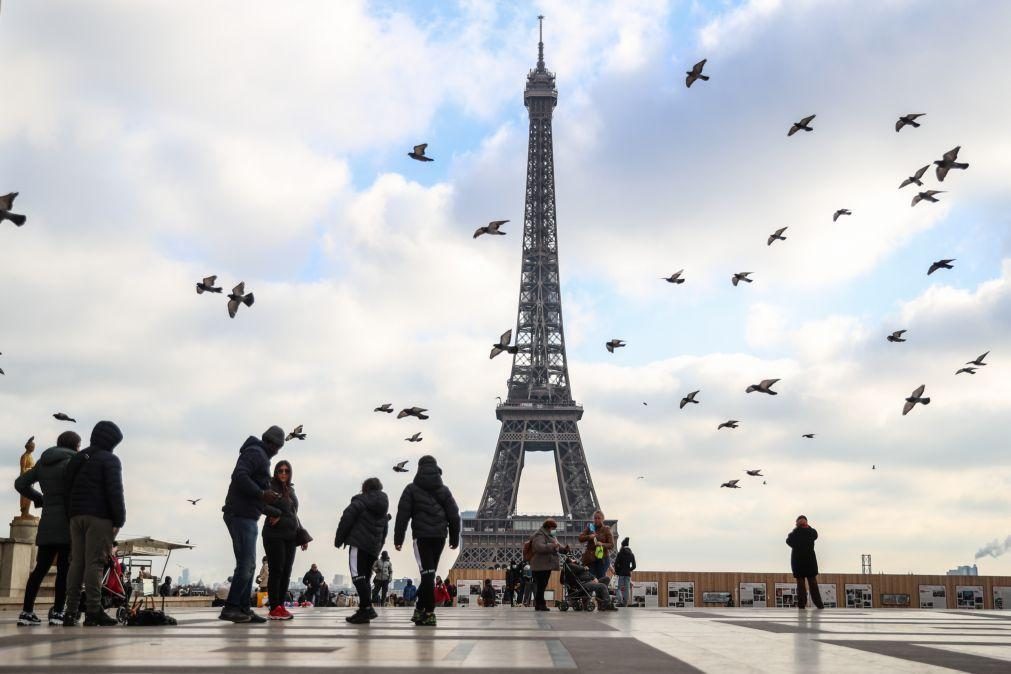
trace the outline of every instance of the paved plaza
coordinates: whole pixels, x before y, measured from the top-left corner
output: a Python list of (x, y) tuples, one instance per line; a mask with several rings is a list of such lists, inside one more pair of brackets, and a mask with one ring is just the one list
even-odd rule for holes
[(1011, 672), (1011, 613), (984, 611), (968, 612), (916, 610), (790, 610), (732, 609), (708, 610), (626, 609), (612, 614), (543, 612), (504, 608), (441, 609), (437, 629), (414, 628), (407, 609), (386, 609), (370, 627), (352, 626), (343, 621), (350, 609), (299, 609), (295, 621), (254, 626), (225, 624), (216, 619), (217, 609), (193, 609), (176, 612), (178, 627), (94, 628), (18, 628), (8, 612), (0, 629), (0, 672), (64, 673), (217, 672), (297, 670), (306, 671), (357, 670), (396, 671), (421, 668), (486, 671), (675, 672), (860, 672)]

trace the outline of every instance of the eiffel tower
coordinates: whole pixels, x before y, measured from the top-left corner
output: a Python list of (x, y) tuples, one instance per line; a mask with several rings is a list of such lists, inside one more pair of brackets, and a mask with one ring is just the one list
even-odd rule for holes
[[(563, 513), (553, 516), (558, 522), (558, 540), (578, 548), (577, 538), (599, 506), (577, 426), (584, 409), (572, 400), (563, 331), (558, 257), (552, 131), (552, 113), (558, 99), (554, 75), (545, 68), (543, 45), (543, 16), (539, 17), (541, 23), (537, 66), (529, 72), (523, 98), (529, 114), (528, 154), (520, 290), (514, 355), (506, 399), (495, 411), (501, 425), (497, 446), (478, 511), (464, 514), (462, 541), (454, 569), (485, 569), (508, 563), (520, 557), (523, 544), (547, 516), (518, 515), (515, 508), (526, 452), (553, 452)], [(617, 537), (617, 522), (610, 519), (607, 523)]]

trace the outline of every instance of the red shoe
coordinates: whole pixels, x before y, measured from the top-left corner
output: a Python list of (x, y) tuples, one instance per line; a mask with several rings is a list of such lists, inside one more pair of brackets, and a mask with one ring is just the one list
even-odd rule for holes
[(281, 610), (282, 610), (284, 615), (284, 619), (289, 620), (293, 619), (294, 615), (289, 612), (284, 606), (280, 606)]
[(287, 609), (280, 605), (275, 607), (270, 611), (269, 616), (270, 620), (290, 620), (293, 616), (285, 610)]

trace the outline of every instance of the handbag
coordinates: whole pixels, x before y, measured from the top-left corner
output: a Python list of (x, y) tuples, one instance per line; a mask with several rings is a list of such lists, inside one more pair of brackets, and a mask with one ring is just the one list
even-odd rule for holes
[(313, 541), (313, 537), (309, 533), (302, 525), (299, 518), (296, 516), (297, 527), (296, 531), (295, 540), (297, 546), (303, 546)]

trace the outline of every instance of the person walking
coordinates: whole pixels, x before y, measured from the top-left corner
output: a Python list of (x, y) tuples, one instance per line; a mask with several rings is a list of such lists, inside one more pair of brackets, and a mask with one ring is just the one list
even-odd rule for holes
[(543, 523), (541, 528), (532, 535), (529, 541), (531, 555), (529, 561), (533, 582), (535, 586), (534, 597), (534, 607), (536, 611), (549, 611), (545, 601), (544, 594), (550, 578), (551, 572), (559, 568), (558, 554), (567, 549), (556, 538), (557, 522), (552, 518), (548, 518)]
[(791, 547), (791, 566), (793, 575), (797, 581), (797, 609), (806, 609), (808, 591), (806, 585), (810, 587), (811, 600), (818, 609), (824, 608), (817, 581), (818, 565), (814, 547), (818, 534), (814, 528), (809, 526), (806, 516), (802, 515), (795, 520), (796, 527), (787, 537), (786, 544)]
[[(70, 532), (65, 505), (66, 499), (64, 479), (67, 465), (80, 448), (81, 437), (73, 431), (66, 431), (58, 437), (56, 446), (45, 450), (34, 466), (15, 480), (15, 490), (42, 510), (36, 537), (36, 564), (28, 579), (21, 613), (17, 624), (21, 626), (35, 626), (43, 622), (34, 614), (34, 604), (43, 580), (55, 561), (57, 570), (54, 603), (48, 614), (49, 625), (62, 625), (63, 621), (68, 571), (70, 563)], [(34, 483), (39, 483), (42, 494), (33, 488)]]
[(636, 568), (636, 564), (635, 557), (629, 546), (630, 539), (627, 537), (622, 540), (620, 549), (615, 559), (614, 570), (617, 577), (617, 599), (619, 606), (627, 607), (631, 597), (631, 574)]
[(379, 558), (375, 563), (372, 570), (374, 575), (373, 596), (373, 604), (377, 603), (381, 606), (385, 605), (389, 586), (393, 575), (393, 568), (387, 551), (383, 550)]
[(411, 620), (418, 626), (436, 626), (434, 591), (434, 578), (448, 533), (450, 549), (456, 549), (459, 543), (461, 520), (458, 506), (449, 488), (442, 481), (442, 471), (433, 456), (425, 455), (419, 459), (417, 471), (412, 483), (406, 486), (399, 501), (395, 527), (394, 541), (397, 551), (401, 550), (409, 520), (411, 524), (415, 555), (421, 575), (418, 604)]
[[(299, 502), (292, 482), (293, 472), (291, 464), (286, 460), (280, 460), (275, 465), (269, 488), (280, 496), (275, 502), (264, 507), (265, 520), (261, 533), (263, 547), (266, 554), (261, 582), (265, 582), (268, 596), (269, 620), (290, 621), (294, 616), (286, 609), (285, 602), (297, 547), (296, 539), (299, 526), (298, 512)], [(308, 546), (304, 544), (301, 549), (306, 550)]]
[(118, 533), (125, 522), (126, 510), (120, 459), (112, 452), (124, 437), (117, 425), (110, 421), (99, 421), (93, 429), (89, 447), (75, 454), (67, 464), (64, 476), (64, 489), (71, 541), (70, 567), (68, 571), (67, 601), (63, 626), (75, 626), (78, 621), (82, 582), (86, 596), (84, 626), (116, 626), (118, 621), (106, 614), (101, 605), (101, 588), (103, 572)]
[(306, 587), (304, 595), (305, 601), (316, 605), (318, 600), (319, 591), (324, 579), (322, 574), (318, 569), (317, 565), (313, 563), (310, 568), (303, 577), (302, 582)]
[(599, 582), (607, 585), (609, 581), (607, 574), (610, 564), (610, 554), (615, 546), (613, 534), (609, 526), (604, 523), (604, 514), (598, 510), (593, 513), (593, 520), (579, 536), (578, 541), (587, 544), (581, 559), (582, 564), (590, 569)]
[(244, 442), (232, 473), (223, 511), (223, 518), (231, 539), (235, 561), (235, 566), (227, 599), (218, 619), (238, 623), (264, 623), (267, 619), (254, 612), (249, 605), (253, 589), (258, 523), (266, 505), (272, 505), (280, 498), (280, 494), (270, 488), (271, 480), (270, 461), (284, 445), (285, 433), (279, 426), (271, 426), (258, 438), (251, 436)]
[(367, 624), (378, 616), (373, 606), (370, 588), (370, 577), (384, 545), (388, 533), (389, 515), (389, 500), (378, 477), (370, 477), (362, 483), (361, 492), (353, 497), (341, 516), (335, 536), (335, 547), (340, 548), (347, 544), (349, 552), (349, 564), (353, 584), (358, 592), (360, 601), (358, 611), (345, 619), (353, 624)]

